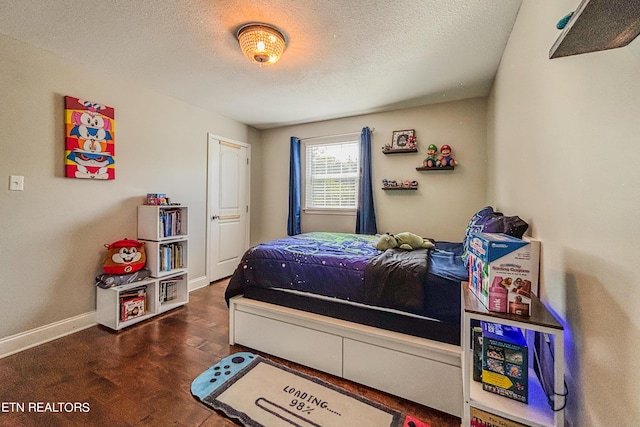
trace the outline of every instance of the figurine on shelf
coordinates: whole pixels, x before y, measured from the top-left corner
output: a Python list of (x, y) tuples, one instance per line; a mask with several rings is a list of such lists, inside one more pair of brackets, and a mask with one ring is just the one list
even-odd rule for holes
[(438, 161), (437, 164), (438, 167), (455, 166), (456, 162), (455, 161), (451, 155), (451, 148), (450, 146), (445, 144), (440, 148), (441, 156)]
[(436, 167), (437, 163), (437, 160), (436, 155), (438, 150), (436, 145), (432, 144), (431, 143), (428, 147), (427, 152), (427, 156), (423, 161), (423, 166), (431, 168), (432, 167)]
[(407, 188), (411, 187), (411, 181), (407, 179), (406, 178), (403, 182), (403, 187)]
[(392, 149), (392, 145), (390, 144), (385, 144), (382, 148), (383, 151), (387, 151)]
[(416, 138), (414, 135), (410, 135), (407, 144), (407, 148), (411, 149), (415, 149), (416, 147), (417, 141), (416, 143)]

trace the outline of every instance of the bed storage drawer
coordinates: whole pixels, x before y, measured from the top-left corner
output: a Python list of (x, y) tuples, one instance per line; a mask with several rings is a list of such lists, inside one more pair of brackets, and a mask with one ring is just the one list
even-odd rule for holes
[(312, 329), (305, 328), (283, 321), (276, 320), (251, 313), (235, 310), (234, 315), (235, 330), (233, 342), (243, 345), (316, 369), (338, 376), (342, 376), (342, 337)]
[(444, 362), (358, 341), (344, 338), (343, 347), (343, 366), (344, 378), (423, 404), (450, 414), (461, 416), (462, 412), (462, 381), (459, 367)]

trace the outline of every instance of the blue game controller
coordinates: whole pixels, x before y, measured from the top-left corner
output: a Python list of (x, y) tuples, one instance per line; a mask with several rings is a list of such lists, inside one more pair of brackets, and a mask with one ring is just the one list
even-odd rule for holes
[(202, 400), (220, 387), (227, 381), (244, 368), (253, 362), (258, 356), (249, 352), (238, 352), (224, 358), (201, 374), (192, 382), (191, 389), (191, 394)]

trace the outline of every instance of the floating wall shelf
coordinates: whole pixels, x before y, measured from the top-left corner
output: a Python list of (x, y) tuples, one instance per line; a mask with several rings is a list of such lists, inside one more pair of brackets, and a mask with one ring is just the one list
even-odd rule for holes
[(418, 149), (416, 148), (412, 148), (414, 149), (398, 149), (382, 150), (383, 154), (393, 154), (410, 153), (414, 153), (418, 152)]
[(611, 49), (625, 46), (640, 34), (640, 1), (634, 0), (583, 0), (567, 23), (559, 37), (550, 50), (549, 57), (554, 58)]
[(455, 168), (455, 166), (443, 166), (441, 167), (416, 167), (416, 170), (419, 171), (435, 171), (450, 170), (454, 170)]

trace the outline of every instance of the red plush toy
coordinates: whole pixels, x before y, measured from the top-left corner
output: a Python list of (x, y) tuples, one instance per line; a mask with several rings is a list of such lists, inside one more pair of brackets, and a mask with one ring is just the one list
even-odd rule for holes
[(146, 256), (144, 248), (144, 243), (136, 240), (123, 239), (110, 244), (105, 244), (107, 251), (104, 258), (103, 267), (104, 272), (108, 274), (126, 274), (135, 272), (142, 269), (146, 262)]

